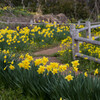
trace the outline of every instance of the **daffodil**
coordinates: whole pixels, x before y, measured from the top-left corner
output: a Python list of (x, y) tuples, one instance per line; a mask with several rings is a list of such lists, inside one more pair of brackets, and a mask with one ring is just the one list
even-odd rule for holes
[(84, 75), (86, 78), (88, 76), (87, 72), (85, 72)]
[(77, 67), (73, 67), (73, 69), (76, 73), (78, 70), (78, 68)]
[(12, 70), (14, 70), (16, 68), (12, 65), (11, 65), (8, 67)]
[(42, 59), (40, 58), (38, 59), (37, 59), (34, 61), (35, 65), (36, 66), (41, 64), (42, 63)]
[(73, 67), (77, 67), (79, 64), (80, 66), (79, 61), (80, 60), (76, 60), (71, 62)]
[(70, 74), (66, 76), (65, 79), (67, 79), (69, 81), (74, 80), (72, 79), (75, 77)]
[(5, 55), (4, 58), (5, 59), (8, 57)]
[(43, 74), (45, 71), (45, 67), (41, 65), (40, 65), (37, 71), (39, 74)]
[(98, 68), (94, 71), (94, 75), (98, 74)]
[(54, 75), (58, 73), (58, 69), (56, 68), (55, 67), (52, 71), (52, 72)]

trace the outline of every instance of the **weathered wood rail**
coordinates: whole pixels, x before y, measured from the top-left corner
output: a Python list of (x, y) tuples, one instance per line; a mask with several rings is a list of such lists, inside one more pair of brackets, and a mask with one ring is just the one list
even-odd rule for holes
[[(76, 29), (75, 27), (76, 26), (72, 24), (70, 27), (70, 33), (72, 37), (72, 46), (73, 58), (75, 61), (76, 57), (86, 58), (90, 60), (92, 60), (96, 62), (100, 63), (100, 59), (93, 57), (83, 54), (79, 53), (79, 42), (83, 42), (82, 43), (84, 42), (96, 45), (100, 45), (100, 41), (92, 40), (91, 34), (91, 30), (92, 28), (96, 28), (100, 27), (100, 25), (92, 25), (91, 27), (91, 24), (88, 20), (85, 24), (85, 27), (80, 29)], [(89, 36), (89, 39), (81, 37), (79, 37), (79, 32), (85, 31), (83, 30), (86, 30), (86, 36)], [(99, 36), (96, 36), (95, 39), (99, 38)]]
[(46, 24), (44, 23), (34, 23), (31, 19), (30, 22), (11, 22), (8, 20), (7, 22), (1, 21), (0, 22), (0, 23), (9, 24), (20, 24), (24, 25), (22, 24), (27, 25), (37, 25)]
[[(0, 23), (9, 24), (20, 24), (24, 25), (22, 24), (27, 25), (37, 25), (46, 24), (44, 25), (49, 24), (54, 24), (52, 23), (45, 23), (43, 22), (35, 23), (35, 21), (31, 19), (29, 22), (10, 22), (9, 20), (5, 21), (0, 21)], [(79, 20), (78, 23), (74, 23), (71, 24), (79, 25), (85, 25), (87, 23), (81, 23)], [(63, 23), (58, 23), (56, 24), (63, 25), (70, 25), (71, 23), (61, 24)], [(100, 24), (100, 22), (95, 22), (91, 23), (91, 25), (94, 24)], [(55, 22), (56, 22), (56, 21), (55, 20)], [(82, 30), (83, 30), (83, 29), (82, 28)], [(81, 31), (81, 30), (80, 29), (80, 31)]]

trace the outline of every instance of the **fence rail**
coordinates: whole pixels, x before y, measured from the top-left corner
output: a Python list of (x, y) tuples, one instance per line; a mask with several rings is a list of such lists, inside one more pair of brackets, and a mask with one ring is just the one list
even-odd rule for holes
[(28, 22), (12, 22), (6, 21), (8, 22), (0, 21), (0, 23), (9, 24), (20, 24), (24, 25), (22, 24), (27, 25), (27, 24), (30, 25), (37, 25), (46, 24), (44, 23), (33, 23), (32, 21)]
[(78, 30), (80, 32), (85, 30), (89, 28), (87, 27), (85, 27)]
[(91, 28), (95, 28), (100, 27), (100, 25), (93, 25), (95, 26), (91, 26)]
[(86, 58), (90, 60), (92, 60), (98, 63), (100, 63), (100, 59), (89, 56), (79, 53), (76, 53), (76, 55), (77, 57)]
[[(34, 23), (34, 21), (32, 19), (28, 22), (10, 22), (8, 19), (6, 23), (6, 21), (0, 21), (0, 23), (9, 24), (21, 24), (24, 25), (22, 24), (26, 25), (28, 24), (29, 25), (37, 25), (46, 24), (48, 23), (42, 23), (44, 22), (40, 23)], [(70, 24), (81, 25), (86, 25), (86, 23), (81, 23), (79, 20), (78, 23), (71, 23)], [(91, 23), (91, 25), (94, 24), (100, 24), (100, 22), (95, 22)], [(84, 29), (86, 28), (87, 30), (87, 27), (86, 27), (82, 29), (80, 31), (86, 30)], [(57, 23), (60, 25), (64, 25), (61, 23)], [(64, 24), (65, 25), (70, 25), (68, 24), (70, 23), (65, 23), (67, 24)], [(54, 23), (50, 23), (48, 24), (53, 24)], [(55, 20), (55, 22), (56, 22), (56, 21)]]
[(91, 40), (86, 38), (80, 37), (77, 37), (73, 38), (77, 41), (80, 41), (92, 44), (96, 45), (100, 45), (100, 41)]
[[(92, 25), (91, 27), (91, 24), (88, 20), (85, 24), (85, 27), (80, 29), (76, 29), (75, 27), (76, 26), (72, 24), (70, 27), (70, 33), (72, 37), (72, 46), (73, 58), (75, 61), (76, 57), (86, 58), (84, 57), (86, 57), (90, 60), (92, 60), (96, 62), (100, 63), (100, 59), (98, 59), (94, 57), (89, 56), (84, 54), (79, 53), (79, 42), (81, 41), (82, 44), (84, 42), (96, 45), (100, 45), (100, 41), (92, 40), (91, 37), (91, 29), (94, 28), (100, 27), (100, 25)], [(81, 37), (79, 37), (79, 32), (83, 31), (86, 30), (86, 36), (89, 36), (89, 39)], [(99, 36), (96, 36), (95, 39), (99, 38)]]

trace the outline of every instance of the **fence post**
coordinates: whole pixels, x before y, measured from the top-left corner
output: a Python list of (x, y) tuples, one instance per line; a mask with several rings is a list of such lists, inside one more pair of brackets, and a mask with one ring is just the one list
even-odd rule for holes
[(36, 19), (34, 19), (34, 23), (36, 23)]
[(73, 38), (78, 37), (79, 37), (79, 34), (77, 33), (79, 33), (77, 29), (76, 30), (75, 25), (72, 24), (70, 27), (70, 33), (72, 37), (72, 49), (73, 57), (74, 61), (76, 58), (75, 54), (78, 53), (79, 53), (79, 41), (78, 41)]
[(75, 30), (75, 24), (71, 24), (70, 27), (70, 34), (72, 38), (73, 30)]
[(10, 29), (10, 22), (8, 18), (7, 23)]
[(86, 21), (86, 27), (88, 27), (88, 29), (86, 31), (86, 38), (88, 35), (90, 40), (91, 38), (91, 25), (90, 21)]
[(80, 26), (80, 19), (78, 22), (78, 26)]
[(30, 25), (33, 25), (33, 20), (30, 20)]
[(9, 22), (11, 21), (7, 20), (7, 24), (11, 23)]

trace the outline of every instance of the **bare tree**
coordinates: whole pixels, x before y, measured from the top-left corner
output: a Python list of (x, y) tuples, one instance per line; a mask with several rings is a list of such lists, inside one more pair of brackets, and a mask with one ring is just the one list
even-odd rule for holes
[(21, 3), (23, 5), (23, 9), (25, 9), (24, 0), (22, 0)]
[(42, 14), (42, 6), (40, 0), (37, 0), (37, 4), (38, 8), (37, 6), (37, 12), (40, 14)]
[(77, 5), (76, 0), (74, 0), (74, 9), (75, 19), (77, 15), (76, 13), (76, 9)]
[[(99, 8), (97, 2), (97, 0), (95, 0), (95, 8), (96, 16), (100, 15), (99, 14)], [(98, 18), (97, 17), (97, 19), (98, 19)]]
[(4, 0), (5, 4), (6, 2), (8, 6), (12, 6), (11, 0)]

